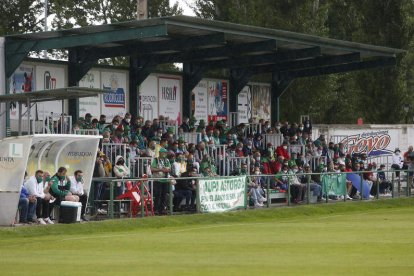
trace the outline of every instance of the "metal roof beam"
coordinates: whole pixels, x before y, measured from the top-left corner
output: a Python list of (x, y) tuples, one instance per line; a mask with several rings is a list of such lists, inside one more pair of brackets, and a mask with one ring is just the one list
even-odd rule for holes
[(234, 68), (249, 67), (255, 64), (261, 64), (278, 63), (316, 57), (321, 55), (321, 49), (318, 47), (312, 47), (310, 48), (300, 49), (296, 50), (284, 51), (277, 52), (273, 54), (256, 55), (239, 57), (237, 58), (232, 58), (224, 60), (214, 61), (200, 61), (201, 64), (205, 64), (213, 68)]
[(146, 43), (139, 43), (139, 42), (132, 44), (123, 46), (108, 48), (102, 48), (94, 47), (87, 50), (87, 52), (96, 54), (103, 58), (123, 56), (143, 55), (150, 54), (155, 52), (170, 51), (181, 51), (188, 50), (201, 47), (208, 45), (216, 45), (225, 44), (225, 38), (224, 34), (220, 33), (221, 34), (206, 35), (202, 36), (179, 38), (174, 39), (169, 41), (165, 41)]
[(348, 54), (336, 56), (331, 56), (317, 57), (314, 59), (299, 60), (268, 65), (259, 65), (254, 68), (254, 74), (259, 74), (271, 72), (277, 72), (281, 71), (290, 70), (310, 68), (316, 68), (324, 66), (345, 64), (346, 63), (356, 62), (360, 61), (360, 53), (352, 53)]
[(323, 67), (306, 69), (293, 71), (286, 71), (279, 73), (283, 76), (291, 78), (298, 78), (315, 76), (331, 74), (340, 73), (359, 70), (374, 68), (381, 67), (392, 66), (396, 65), (396, 58), (382, 58), (380, 59), (372, 60), (360, 62), (354, 62), (346, 64), (327, 66)]
[(154, 37), (164, 36), (168, 35), (167, 29), (167, 25), (156, 25), (154, 26), (146, 26), (138, 28), (125, 29), (100, 32), (57, 37), (36, 40), (34, 44), (32, 40), (18, 40), (10, 38), (6, 39), (6, 55), (12, 55), (18, 53), (26, 54), (30, 51), (36, 51), (52, 49), (67, 49), (73, 47), (96, 45), (108, 43), (113, 43), (119, 41), (123, 41)]

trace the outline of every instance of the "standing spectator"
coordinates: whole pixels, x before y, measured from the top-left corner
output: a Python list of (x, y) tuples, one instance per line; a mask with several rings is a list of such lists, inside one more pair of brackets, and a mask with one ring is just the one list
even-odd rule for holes
[(87, 204), (87, 195), (84, 190), (83, 172), (81, 170), (77, 170), (74, 172), (74, 176), (70, 177), (69, 178), (71, 182), (70, 190), (72, 194), (78, 196), (80, 201), (82, 205), (81, 212), (81, 220), (84, 221), (88, 221), (88, 220), (85, 216), (85, 212)]
[(190, 132), (189, 118), (187, 117), (183, 117), (183, 122), (180, 127), (182, 128), (183, 132), (187, 133)]
[(90, 129), (94, 128), (92, 126), (92, 115), (90, 113), (86, 113), (85, 118), (82, 125), (82, 129)]
[(104, 131), (107, 125), (106, 122), (106, 116), (102, 114), (101, 116), (100, 114), (100, 118), (97, 124), (97, 128), (99, 132), (99, 134), (103, 134)]
[(398, 179), (400, 175), (400, 171), (398, 171), (408, 167), (404, 167), (404, 159), (402, 155), (401, 157), (401, 150), (400, 152), (399, 148), (396, 148), (393, 154), (392, 161), (393, 159), (393, 163), (391, 167), (391, 168), (396, 170), (395, 174)]
[(306, 133), (311, 134), (312, 132), (312, 124), (310, 120), (308, 119), (304, 121), (304, 127), (303, 132)]
[[(156, 212), (160, 215), (166, 214), (165, 210), (166, 202), (166, 196), (168, 192), (169, 179), (161, 179), (153, 182), (153, 187), (154, 189), (153, 194), (155, 198), (155, 206)], [(171, 165), (169, 161), (166, 157), (168, 151), (162, 147), (159, 152), (159, 157), (152, 160), (151, 166), (151, 170), (154, 177), (163, 178), (168, 178), (171, 171)]]
[(146, 120), (145, 123), (146, 124), (142, 127), (142, 131), (141, 132), (143, 136), (147, 138), (148, 141), (151, 137), (150, 138), (151, 130), (151, 122), (150, 120)]

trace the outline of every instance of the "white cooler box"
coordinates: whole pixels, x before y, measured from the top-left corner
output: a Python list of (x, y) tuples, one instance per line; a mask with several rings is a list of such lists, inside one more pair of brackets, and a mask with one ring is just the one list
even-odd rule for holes
[(71, 223), (80, 222), (81, 218), (80, 219), (82, 205), (80, 202), (62, 201), (60, 205), (59, 212), (59, 223)]

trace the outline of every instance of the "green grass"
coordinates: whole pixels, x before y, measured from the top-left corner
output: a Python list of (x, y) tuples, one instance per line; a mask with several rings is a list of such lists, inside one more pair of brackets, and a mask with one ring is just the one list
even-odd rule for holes
[(389, 274), (412, 275), (414, 267), (414, 198), (367, 202), (345, 203), (244, 211), (221, 214), (211, 214), (93, 222), (84, 224), (4, 228), (0, 228), (0, 264), (1, 274), (48, 274), (110, 274), (141, 275), (275, 275), (283, 274), (300, 275), (367, 275)]

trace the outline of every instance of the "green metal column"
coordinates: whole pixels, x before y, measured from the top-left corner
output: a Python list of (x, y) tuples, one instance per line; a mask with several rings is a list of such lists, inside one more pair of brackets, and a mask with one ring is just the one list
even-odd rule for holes
[(293, 81), (293, 79), (288, 77), (283, 77), (283, 78), (279, 76), (279, 73), (275, 72), (276, 73), (272, 73), (271, 92), (271, 122), (274, 123), (280, 121), (280, 98), (291, 84)]
[[(77, 86), (80, 79), (79, 77), (79, 73), (78, 54), (76, 50), (69, 50), (68, 53), (68, 87)], [(76, 123), (79, 117), (79, 100), (77, 99), (69, 99), (68, 102), (68, 114), (73, 117), (72, 118), (72, 123)]]
[(183, 89), (182, 106), (182, 115), (185, 117), (191, 118), (192, 114), (192, 91), (198, 84), (201, 80), (207, 68), (206, 66), (198, 65), (190, 63), (183, 63), (183, 86), (182, 84)]
[(130, 57), (129, 74), (129, 111), (134, 119), (135, 118), (139, 115), (139, 100), (138, 85), (139, 87), (137, 75), (139, 71), (138, 68), (138, 59), (135, 57)]

